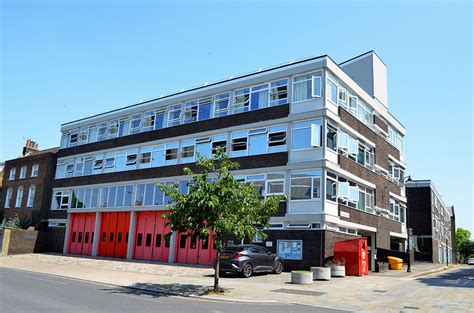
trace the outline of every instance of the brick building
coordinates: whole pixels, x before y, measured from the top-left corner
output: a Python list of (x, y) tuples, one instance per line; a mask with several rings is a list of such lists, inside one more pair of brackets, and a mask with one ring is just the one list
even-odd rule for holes
[(199, 242), (174, 233), (170, 237), (161, 217), (167, 199), (155, 185), (179, 182), (185, 193), (188, 179), (181, 170), (195, 161), (197, 154), (209, 156), (216, 146), (223, 146), (231, 157), (242, 165), (234, 174), (243, 181), (254, 185), (261, 195), (288, 194), (288, 200), (272, 218), (265, 243), (254, 237), (253, 242), (260, 242), (285, 258), (287, 266), (293, 268), (320, 265), (330, 256), (335, 241), (363, 236), (369, 238), (372, 267), (375, 260), (374, 249), (404, 249), (406, 239), (405, 214), (406, 200), (402, 182), (404, 173), (403, 140), (405, 129), (388, 111), (386, 66), (373, 51), (339, 64), (326, 55), (302, 60), (221, 81), (63, 124), (61, 128), (62, 136), (55, 177), (51, 212), (67, 213), (67, 229), (63, 252), (70, 253), (174, 262), (207, 264), (212, 262), (214, 252), (211, 238)]
[[(0, 192), (0, 207), (3, 212), (3, 224), (8, 219), (18, 216), (25, 226), (33, 226), (37, 229), (44, 230), (47, 228), (51, 203), (52, 182), (53, 182), (56, 165), (56, 155), (58, 148), (39, 150), (38, 144), (32, 140), (27, 140), (20, 157), (5, 161), (3, 175), (3, 183), (2, 192)], [(40, 237), (46, 240), (38, 241), (38, 251), (47, 250), (50, 243), (47, 237)]]
[(451, 263), (456, 262), (455, 235), (456, 232), (454, 206), (446, 206), (442, 198), (433, 184), (431, 180), (414, 180), (406, 183), (406, 188), (408, 203), (408, 227), (413, 229), (413, 243), (415, 250), (420, 253), (415, 253), (415, 259), (422, 261), (429, 261), (435, 263)]

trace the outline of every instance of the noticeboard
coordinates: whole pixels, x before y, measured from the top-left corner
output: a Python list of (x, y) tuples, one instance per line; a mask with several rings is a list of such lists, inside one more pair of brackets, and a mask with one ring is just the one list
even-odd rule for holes
[(283, 259), (290, 260), (302, 260), (302, 252), (303, 244), (302, 240), (278, 240), (277, 243), (277, 255)]

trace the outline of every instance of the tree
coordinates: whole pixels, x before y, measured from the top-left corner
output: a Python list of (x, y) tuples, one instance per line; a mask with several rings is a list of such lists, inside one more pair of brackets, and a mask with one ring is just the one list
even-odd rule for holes
[(279, 206), (280, 197), (270, 196), (265, 199), (261, 199), (254, 186), (237, 181), (230, 172), (239, 168), (239, 164), (230, 160), (220, 146), (210, 159), (199, 155), (196, 163), (198, 170), (195, 174), (189, 167), (184, 168), (184, 173), (191, 177), (188, 194), (183, 194), (180, 190), (178, 184), (170, 185), (160, 185), (161, 190), (170, 198), (168, 206), (169, 213), (163, 214), (163, 218), (167, 219), (172, 231), (179, 232), (187, 232), (188, 237), (203, 239), (213, 236), (217, 252), (214, 279), (214, 291), (219, 289), (219, 261), (223, 246), (223, 235), (233, 235), (239, 238), (253, 238), (256, 234), (266, 238), (260, 227), (268, 227), (270, 218)]
[(474, 243), (471, 239), (471, 232), (468, 230), (462, 228), (458, 228), (456, 231), (456, 251), (459, 259), (462, 260), (468, 258), (471, 253), (474, 253)]

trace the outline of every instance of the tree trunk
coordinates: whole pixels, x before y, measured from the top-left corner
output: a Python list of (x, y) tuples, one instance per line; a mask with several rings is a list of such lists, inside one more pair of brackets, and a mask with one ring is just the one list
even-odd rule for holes
[(214, 281), (214, 289), (216, 292), (219, 288), (219, 278), (220, 260), (220, 254), (221, 254), (220, 250), (217, 251), (216, 262), (215, 270)]

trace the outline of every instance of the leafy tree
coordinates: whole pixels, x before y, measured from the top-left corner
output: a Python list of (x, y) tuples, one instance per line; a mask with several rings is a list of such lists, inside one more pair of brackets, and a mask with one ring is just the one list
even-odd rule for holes
[(471, 232), (468, 230), (462, 228), (458, 228), (456, 231), (456, 251), (459, 259), (462, 260), (468, 258), (471, 253), (474, 253), (474, 243), (471, 239)]
[(233, 235), (239, 238), (252, 238), (256, 235), (267, 237), (258, 226), (265, 227), (269, 225), (270, 218), (279, 206), (280, 197), (270, 196), (265, 199), (261, 199), (254, 186), (237, 181), (230, 172), (239, 168), (239, 164), (230, 160), (220, 146), (210, 159), (199, 155), (196, 163), (198, 171), (194, 172), (189, 168), (184, 168), (184, 174), (191, 176), (188, 194), (181, 193), (178, 184), (170, 185), (160, 185), (161, 190), (170, 198), (167, 208), (171, 210), (168, 214), (163, 214), (163, 218), (168, 219), (168, 223), (174, 232), (187, 232), (188, 237), (203, 239), (213, 236), (217, 252), (214, 280), (214, 291), (219, 289), (219, 261), (223, 246), (223, 235)]

